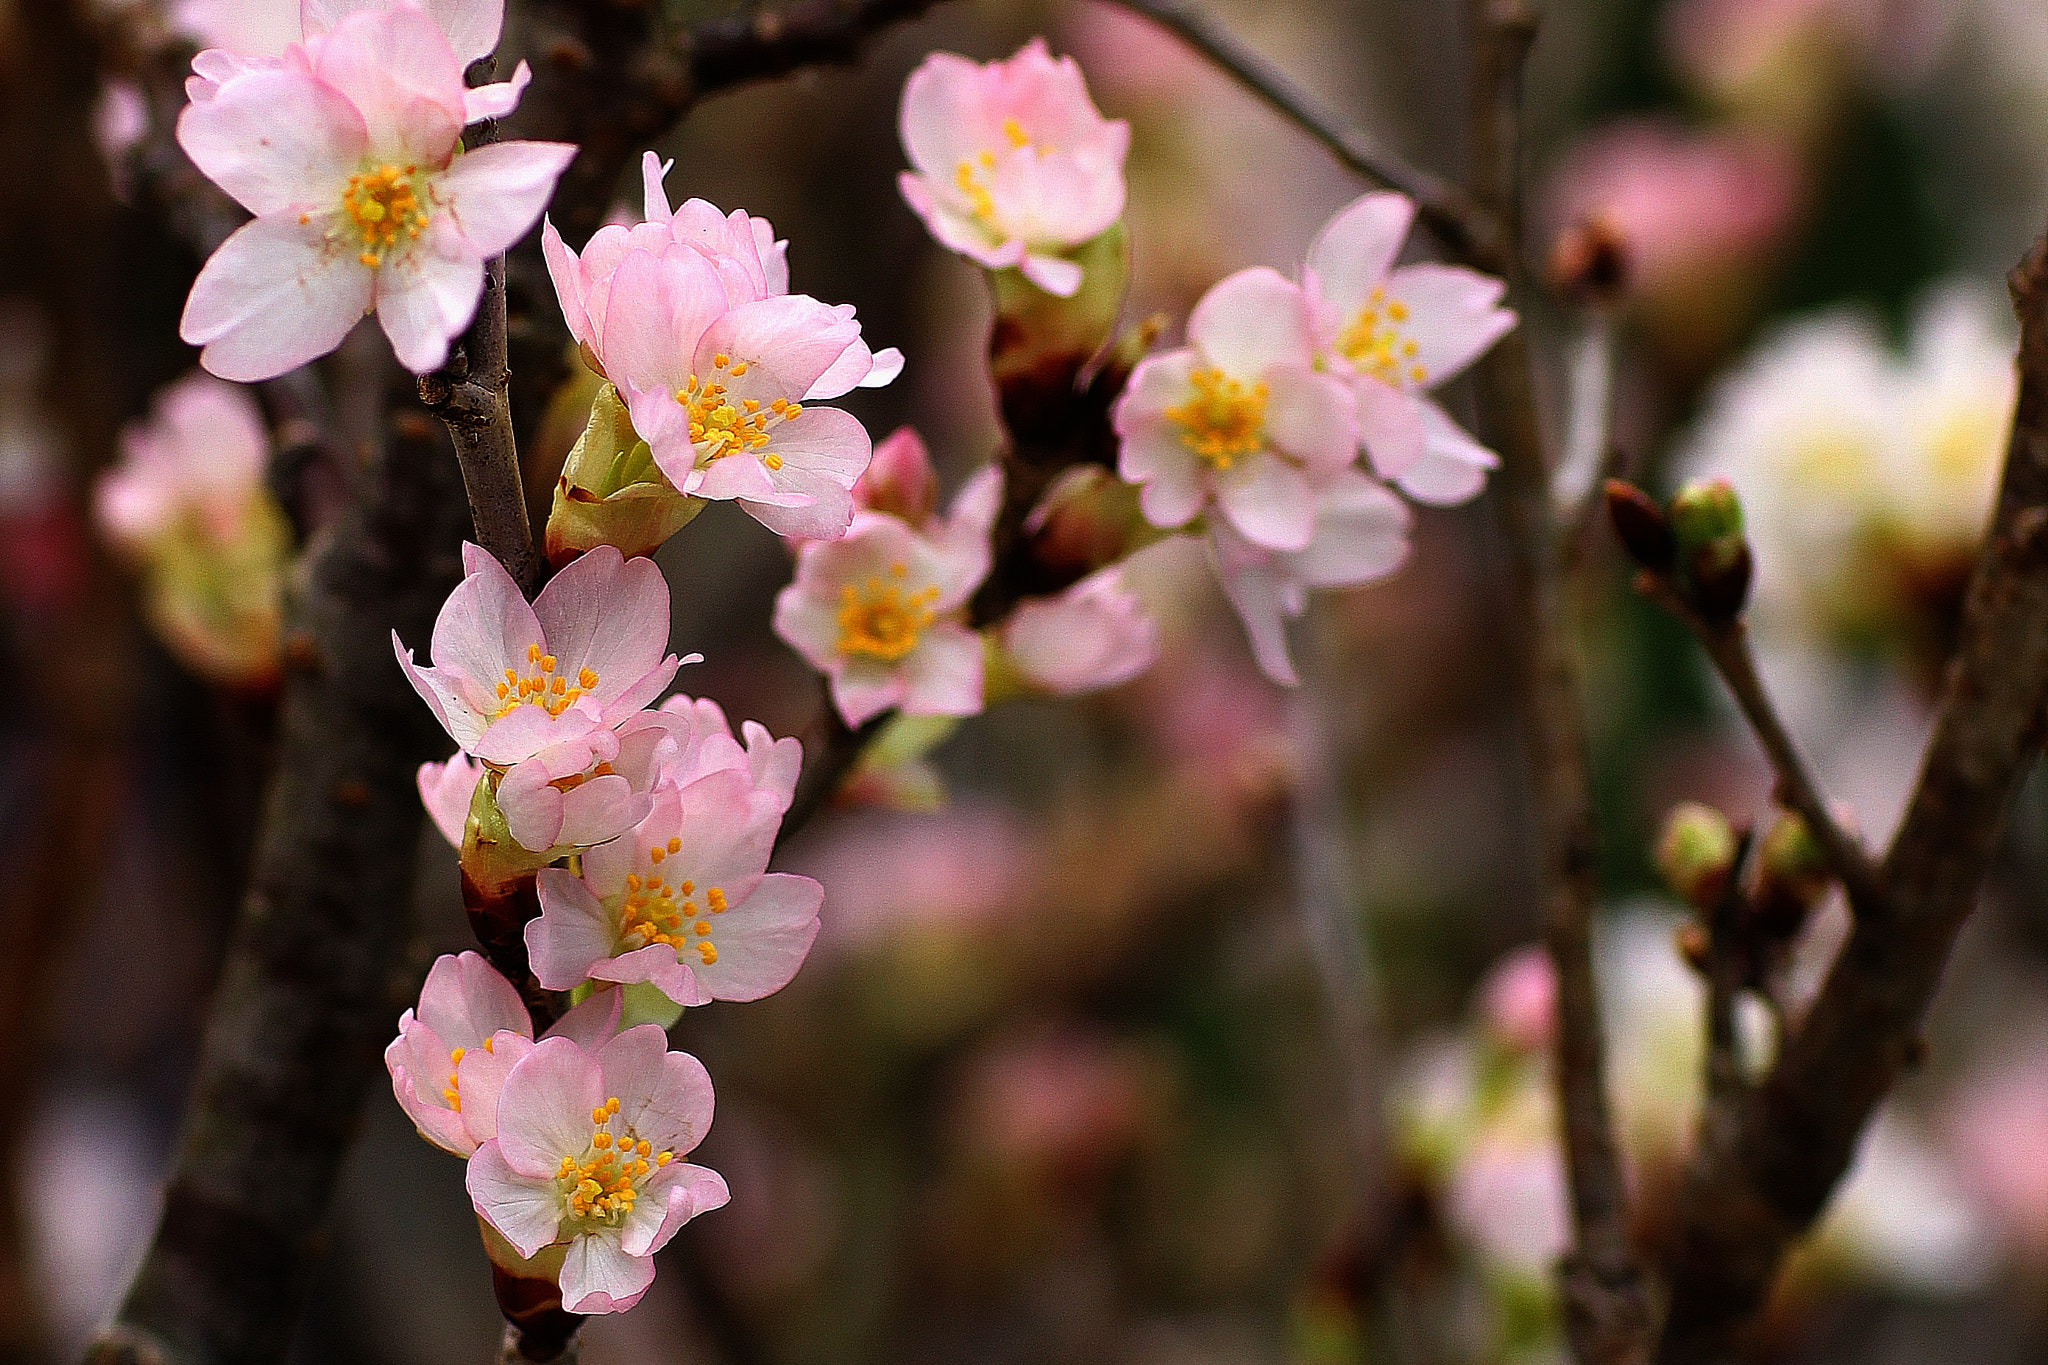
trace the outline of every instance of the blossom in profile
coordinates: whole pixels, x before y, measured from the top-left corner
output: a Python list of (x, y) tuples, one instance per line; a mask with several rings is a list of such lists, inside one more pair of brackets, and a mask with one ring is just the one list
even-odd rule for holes
[(999, 641), (1010, 664), (1030, 685), (1058, 695), (1075, 695), (1122, 684), (1149, 669), (1159, 654), (1158, 627), (1124, 583), (1121, 568), (1113, 566), (1092, 575), (1054, 597), (1029, 599), (1019, 604), (999, 630)]
[(712, 1121), (714, 1098), (709, 1077), (695, 1057), (668, 1051), (661, 1027), (642, 1024), (595, 1048), (563, 1036), (543, 1040), (510, 1070), (500, 1091), (495, 1136), (475, 1149), (466, 1180), (477, 1214), (529, 1262), (553, 1248), (559, 1250), (558, 1282), (566, 1311), (596, 1314), (624, 1311), (637, 1303), (655, 1278), (654, 1255), (689, 1218), (725, 1205), (731, 1195), (716, 1172), (680, 1160), (701, 1142)]
[(101, 531), (145, 576), (145, 606), (151, 625), (180, 658), (202, 676), (248, 686), (275, 678), (281, 650), (283, 594), (291, 547), (291, 530), (263, 480), (271, 446), (268, 432), (252, 397), (237, 387), (196, 372), (157, 395), (148, 418), (123, 430), (120, 461), (100, 475), (94, 490), (94, 512)]
[(1421, 502), (1449, 505), (1476, 495), (1497, 458), (1458, 427), (1426, 392), (1459, 373), (1516, 324), (1515, 314), (1499, 306), (1506, 289), (1502, 281), (1464, 268), (1431, 263), (1393, 265), (1414, 217), (1414, 203), (1403, 194), (1370, 192), (1338, 211), (1320, 231), (1308, 251), (1303, 281), (1316, 319), (1317, 343), (1335, 371), (1349, 377), (1356, 398), (1359, 434), (1375, 471)]
[[(669, 166), (650, 150), (642, 156), (644, 221), (638, 225), (607, 224), (594, 234), (580, 254), (569, 248), (551, 222), (543, 223), (543, 252), (570, 331), (595, 369), (605, 373), (601, 349), (615, 277), (621, 264), (631, 255), (664, 256), (681, 247), (708, 261), (730, 306), (789, 294), (788, 243), (775, 237), (770, 221), (738, 209), (725, 214), (704, 199), (693, 198), (672, 210), (663, 183)], [(903, 367), (903, 356), (895, 347), (873, 352), (860, 338), (857, 324), (848, 343), (812, 388), (836, 396), (852, 387), (880, 387), (892, 381)], [(855, 316), (852, 305), (841, 305), (835, 310), (848, 322)]]
[(1352, 463), (1358, 446), (1357, 404), (1349, 384), (1317, 369), (1310, 309), (1301, 289), (1268, 268), (1255, 267), (1223, 279), (1206, 294), (1190, 315), (1187, 347), (1149, 357), (1136, 367), (1114, 413), (1121, 477), (1140, 486), (1143, 513), (1155, 526), (1181, 528), (1212, 505), (1238, 536), (1272, 550), (1299, 550), (1308, 544), (1313, 524), (1316, 488)]
[[(569, 761), (555, 747), (617, 743), (610, 731), (654, 701), (672, 680), (681, 660), (665, 653), (669, 630), (669, 593), (659, 569), (647, 558), (624, 559), (615, 548), (601, 547), (582, 556), (554, 577), (530, 605), (493, 555), (472, 544), (464, 546), (465, 579), (450, 595), (437, 618), (431, 644), (431, 665), (419, 666), (393, 631), (393, 647), (410, 681), (463, 751), (495, 768), (508, 768), (546, 753), (551, 766)], [(605, 731), (609, 740), (593, 739), (594, 731)]]
[(782, 817), (773, 795), (759, 792), (746, 770), (725, 769), (656, 793), (649, 815), (623, 837), (585, 852), (580, 876), (555, 868), (541, 870), (537, 884), (543, 913), (527, 925), (526, 939), (535, 974), (548, 989), (568, 990), (588, 980), (623, 984), (649, 982), (679, 1005), (696, 1006), (715, 999), (754, 1000), (775, 992), (793, 978), (817, 936), (824, 889), (811, 878), (766, 872)]
[(1255, 543), (1221, 520), (1211, 524), (1211, 545), (1225, 593), (1248, 633), (1259, 668), (1274, 682), (1293, 687), (1299, 682), (1286, 642), (1285, 621), (1304, 614), (1310, 589), (1354, 586), (1388, 576), (1406, 559), (1411, 513), (1385, 486), (1356, 469), (1346, 469), (1314, 495), (1309, 542), (1295, 551), (1278, 551)]
[(221, 377), (252, 382), (281, 374), (333, 350), (364, 313), (375, 312), (401, 363), (418, 374), (437, 368), (478, 307), (486, 258), (503, 253), (533, 226), (576, 149), (569, 144), (507, 141), (464, 152), (460, 145), (464, 124), (509, 113), (528, 74), (522, 66), (511, 82), (466, 90), (463, 60), (435, 20), (411, 4), (351, 12), (277, 61), (244, 61), (216, 51), (201, 54), (178, 127), (179, 143), (203, 173), (255, 215), (213, 254), (194, 283), (179, 329), (184, 340), (204, 347), (201, 364)]
[(532, 1038), (532, 1023), (517, 990), (477, 952), (440, 956), (429, 973), (416, 1009), (408, 1009), (400, 1019), (398, 1036), (386, 1047), (385, 1060), (399, 1104), (428, 1142), (465, 1157), (494, 1134), (499, 1090), (512, 1065), (522, 1057)]
[(794, 581), (777, 596), (773, 620), (775, 632), (827, 676), (835, 705), (848, 724), (857, 726), (892, 707), (913, 715), (971, 715), (982, 707), (984, 653), (980, 637), (965, 625), (965, 606), (990, 569), (989, 535), (1001, 497), (1001, 473), (991, 466), (959, 492), (947, 516), (919, 530), (886, 513), (860, 512), (843, 540), (806, 544), (799, 553)]
[(1042, 39), (1035, 39), (1010, 58), (981, 65), (950, 53), (932, 53), (905, 84), (899, 115), (901, 137), (912, 168), (898, 177), (902, 195), (939, 243), (990, 269), (1018, 268), (1036, 287), (1069, 298), (1081, 287), (1083, 269), (1068, 253), (1112, 227), (1124, 212), (1123, 166), (1130, 139), (1127, 123), (1104, 119), (1094, 107), (1079, 68), (1071, 58), (1052, 58)]
[(856, 508), (893, 515), (914, 527), (921, 527), (935, 514), (939, 483), (926, 444), (914, 428), (903, 425), (875, 445), (871, 462), (851, 491)]

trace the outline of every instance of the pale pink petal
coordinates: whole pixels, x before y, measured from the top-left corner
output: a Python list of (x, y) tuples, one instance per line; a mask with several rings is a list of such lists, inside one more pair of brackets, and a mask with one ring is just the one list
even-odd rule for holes
[(557, 845), (564, 847), (587, 847), (613, 839), (646, 815), (646, 797), (636, 794), (627, 777), (614, 773), (590, 778), (563, 794), (562, 826), (557, 835)]
[(1440, 408), (1426, 400), (1414, 399), (1421, 416), (1426, 438), (1425, 457), (1397, 481), (1402, 490), (1419, 501), (1438, 506), (1456, 505), (1476, 496), (1483, 487), (1488, 472), (1498, 464), (1498, 457), (1463, 431)]
[(1116, 685), (1145, 672), (1157, 656), (1158, 628), (1123, 585), (1120, 570), (1113, 566), (1089, 577), (1057, 597), (1030, 599), (1020, 604), (1002, 628), (1003, 646), (1019, 670), (1034, 683), (1058, 694), (1071, 695)]
[(466, 951), (458, 955), (444, 955), (437, 959), (428, 976), (420, 997), (419, 1016), (448, 1047), (473, 1048), (503, 1029), (531, 1036), (531, 1021), (516, 989), (477, 952)]
[(542, 912), (525, 926), (524, 937), (532, 970), (542, 986), (550, 990), (569, 990), (585, 981), (593, 965), (612, 956), (618, 950), (616, 920), (581, 879), (562, 869), (547, 868), (538, 873), (537, 888)]
[(1359, 445), (1357, 407), (1351, 386), (1332, 376), (1304, 368), (1286, 367), (1267, 372), (1270, 396), (1266, 412), (1266, 430), (1270, 443), (1308, 468), (1312, 476), (1319, 478), (1353, 464)]
[(209, 258), (194, 283), (180, 323), (180, 335), (186, 342), (204, 346), (200, 364), (220, 378), (249, 382), (273, 378), (334, 350), (371, 304), (373, 275), (350, 252), (329, 250), (326, 238), (329, 221), (318, 216), (304, 223), (293, 212), (257, 218), (242, 226)]
[[(492, 54), (498, 44), (504, 11), (504, 0), (419, 0), (420, 7), (439, 27), (457, 58), (465, 65)], [(328, 32), (348, 16), (359, 11), (387, 9), (406, 0), (303, 0), (301, 11), (302, 32), (309, 38)], [(246, 0), (229, 0), (240, 4)]]
[(444, 364), (450, 343), (468, 327), (480, 300), (484, 281), (484, 259), (451, 227), (430, 228), (427, 236), (412, 250), (388, 260), (376, 274), (374, 308), (399, 363), (416, 374), (428, 373)]
[(643, 216), (647, 222), (660, 223), (670, 220), (672, 213), (662, 182), (674, 164), (672, 160), (663, 162), (653, 150), (643, 152), (642, 166), (643, 180)]
[(339, 202), (340, 190), (365, 156), (369, 136), (363, 117), (342, 93), (301, 70), (283, 67), (249, 72), (230, 80), (211, 101), (189, 104), (178, 117), (177, 136), (181, 147), (206, 176), (257, 216), (308, 209), (327, 210)]
[(444, 164), (458, 141), (464, 120), (464, 63), (458, 59), (438, 26), (420, 10), (404, 5), (393, 9), (361, 12), (344, 18), (312, 52), (314, 74), (348, 98), (366, 119), (370, 152), (383, 159), (406, 159), (432, 167)]
[(532, 229), (545, 208), (559, 178), (576, 155), (575, 145), (555, 142), (511, 141), (493, 143), (456, 157), (434, 184), (435, 195), (448, 207), (464, 237), (479, 256), (490, 257), (507, 251)]
[[(768, 480), (779, 496), (774, 503), (761, 507), (753, 505), (759, 499), (745, 498), (748, 512), (779, 533), (800, 535), (808, 539), (833, 539), (845, 532), (855, 511), (851, 490), (868, 465), (873, 451), (866, 428), (849, 413), (837, 408), (806, 406), (796, 418), (771, 427), (769, 449), (781, 460), (781, 468), (768, 471)], [(719, 465), (739, 463), (739, 456), (717, 461)]]
[(594, 349), (598, 341), (586, 307), (584, 282), (576, 254), (568, 248), (551, 222), (544, 220), (542, 234), (543, 255), (572, 339)]
[(521, 1033), (501, 1031), (487, 1040), (487, 1045), (466, 1050), (456, 1069), (461, 1119), (470, 1139), (477, 1145), (495, 1138), (497, 1117), (503, 1085), (512, 1068), (527, 1055), (535, 1044)]
[(652, 1175), (641, 1189), (641, 1197), (619, 1229), (621, 1248), (633, 1255), (651, 1255), (667, 1244), (682, 1225), (697, 1215), (714, 1210), (729, 1202), (730, 1194), (724, 1179), (709, 1169), (678, 1161), (671, 1163)]
[(1353, 383), (1361, 440), (1374, 469), (1382, 478), (1394, 479), (1406, 474), (1424, 458), (1425, 428), (1418, 405), (1404, 392), (1368, 375), (1356, 375)]
[(1299, 287), (1267, 267), (1252, 267), (1227, 277), (1211, 288), (1196, 305), (1188, 321), (1188, 338), (1205, 361), (1228, 374), (1249, 382), (1276, 365), (1310, 366), (1315, 358), (1309, 314)]
[(555, 1241), (565, 1209), (552, 1171), (546, 1176), (533, 1176), (511, 1167), (497, 1141), (483, 1143), (470, 1159), (465, 1182), (476, 1212), (508, 1241), (522, 1256), (531, 1257)]
[(599, 1062), (569, 1039), (557, 1037), (543, 1040), (511, 1070), (501, 1093), (496, 1143), (512, 1169), (531, 1176), (552, 1179), (564, 1155), (580, 1155), (588, 1145), (592, 1131), (591, 1110), (606, 1100)]
[(1299, 678), (1290, 659), (1283, 620), (1298, 613), (1297, 601), (1289, 586), (1289, 580), (1273, 553), (1240, 538), (1225, 524), (1219, 522), (1212, 527), (1212, 543), (1218, 562), (1219, 576), (1227, 597), (1244, 625), (1260, 668), (1271, 681), (1286, 686), (1298, 686)]
[(866, 388), (879, 388), (890, 384), (901, 374), (906, 362), (904, 354), (897, 347), (887, 347), (873, 353), (869, 373), (858, 381), (856, 386)]
[(473, 756), (495, 766), (511, 767), (554, 745), (575, 741), (602, 724), (598, 717), (582, 709), (580, 703), (552, 716), (544, 707), (521, 704), (491, 722), (468, 748)]
[(1346, 471), (1319, 493), (1314, 534), (1308, 547), (1285, 557), (1288, 569), (1310, 588), (1351, 586), (1380, 578), (1394, 571), (1406, 557), (1411, 516), (1405, 504), (1384, 487), (1358, 471)]
[(515, 842), (531, 852), (545, 853), (561, 841), (564, 793), (551, 784), (553, 780), (545, 765), (536, 757), (516, 763), (501, 777), (495, 796), (496, 803)]
[(713, 357), (720, 352), (765, 370), (773, 383), (748, 385), (731, 385), (736, 396), (801, 399), (859, 337), (860, 326), (834, 308), (806, 295), (784, 295), (736, 305), (707, 327), (696, 349), (696, 369), (705, 376), (714, 373)]
[(1066, 258), (1040, 253), (1026, 253), (1019, 267), (1021, 273), (1033, 284), (1047, 293), (1062, 298), (1072, 297), (1079, 290), (1084, 278), (1084, 271), (1082, 265)]
[(837, 661), (841, 667), (822, 665), (828, 673), (829, 689), (835, 706), (849, 725), (857, 727), (901, 702), (907, 693), (909, 684), (906, 672), (900, 669), (878, 670)]
[(421, 1025), (414, 1023), (411, 1010), (400, 1021), (400, 1033), (385, 1049), (384, 1057), (398, 1104), (425, 1140), (457, 1155), (467, 1156), (476, 1147), (459, 1113), (446, 1105), (439, 1093), (447, 1083), (448, 1050)]
[(437, 830), (457, 849), (461, 847), (475, 789), (483, 774), (483, 769), (459, 752), (446, 762), (423, 764), (418, 772), (418, 785), (426, 812)]
[(623, 1003), (622, 993), (615, 990), (598, 990), (568, 1010), (547, 1032), (545, 1036), (561, 1036), (575, 1042), (587, 1052), (596, 1053), (618, 1033)]
[[(612, 278), (608, 298), (616, 297), (617, 306), (606, 305), (597, 350), (606, 370), (623, 393), (634, 387), (671, 396), (690, 372), (697, 343), (704, 331), (727, 308), (727, 297), (711, 264), (693, 251), (662, 257), (633, 253), (624, 257)], [(634, 406), (631, 411), (644, 439), (655, 440), (641, 422), (641, 407)]]
[(465, 546), (465, 578), (450, 595), (437, 616), (429, 650), (436, 668), (463, 674), (481, 689), (493, 688), (509, 667), (523, 674), (528, 667), (528, 647), (544, 643), (539, 620), (514, 581), (494, 557), (478, 548), (473, 556)]
[(1313, 528), (1314, 492), (1308, 480), (1300, 470), (1268, 453), (1237, 461), (1214, 477), (1216, 496), (1220, 509), (1236, 530), (1254, 542), (1271, 549), (1290, 550), (1307, 545)]
[(572, 1313), (595, 1315), (625, 1311), (636, 1304), (654, 1280), (655, 1268), (651, 1258), (630, 1256), (620, 1248), (618, 1232), (609, 1230), (577, 1236), (570, 1244), (559, 1275), (564, 1309)]
[(1349, 315), (1361, 308), (1373, 288), (1383, 283), (1408, 232), (1414, 216), (1414, 203), (1401, 193), (1384, 191), (1367, 193), (1335, 213), (1313, 239), (1305, 262), (1318, 281), (1320, 295)]
[(615, 1129), (623, 1125), (658, 1149), (685, 1155), (701, 1142), (713, 1122), (714, 1094), (710, 1077), (700, 1062), (689, 1054), (668, 1051), (665, 1030), (650, 1024), (625, 1030), (599, 1053), (606, 1095), (619, 1097), (622, 1106), (612, 1122)]
[(974, 715), (982, 709), (984, 652), (979, 635), (958, 625), (940, 624), (932, 627), (902, 664), (906, 687), (900, 704), (906, 715)]
[(808, 877), (769, 873), (743, 901), (736, 902), (715, 922), (712, 939), (718, 952), (715, 961), (694, 967), (695, 975), (714, 999), (751, 1002), (785, 987), (803, 963), (819, 931), (818, 913), (824, 897), (824, 887)]
[(1423, 384), (1432, 386), (1457, 374), (1516, 325), (1516, 314), (1498, 306), (1506, 288), (1500, 280), (1459, 267), (1422, 263), (1395, 271), (1387, 282), (1389, 296), (1406, 304), (1410, 313), (1402, 332), (1419, 347), (1408, 362), (1424, 370)]
[(800, 772), (803, 754), (801, 742), (795, 737), (774, 738), (764, 726), (751, 720), (743, 723), (748, 766), (757, 791), (772, 794), (778, 813), (788, 810)]
[(464, 100), (464, 120), (471, 124), (490, 119), (503, 118), (513, 112), (532, 78), (531, 68), (523, 59), (516, 66), (510, 80), (466, 89)]
[(534, 602), (534, 612), (544, 634), (546, 650), (557, 659), (556, 672), (576, 687), (582, 670), (588, 668), (599, 676), (590, 694), (607, 705), (662, 663), (670, 630), (670, 592), (655, 561), (641, 556), (626, 560), (614, 546), (602, 545), (579, 557), (552, 578)]

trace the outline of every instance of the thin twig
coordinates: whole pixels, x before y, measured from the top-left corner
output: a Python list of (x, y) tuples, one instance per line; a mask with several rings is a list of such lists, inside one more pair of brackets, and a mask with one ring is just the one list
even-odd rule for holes
[[(1606, 1083), (1605, 1048), (1591, 954), (1591, 922), (1597, 890), (1596, 839), (1578, 662), (1564, 621), (1565, 595), (1550, 469), (1534, 398), (1531, 350), (1520, 327), (1497, 344), (1474, 371), (1481, 408), (1503, 459), (1495, 487), (1509, 549), (1518, 630), (1516, 682), (1529, 742), (1546, 941), (1558, 981), (1556, 1072), (1573, 1217), (1574, 1247), (1561, 1276), (1567, 1336), (1581, 1365), (1634, 1365), (1646, 1359), (1652, 1319), (1648, 1286), (1631, 1239), (1631, 1213)], [(1534, 14), (1518, 0), (1471, 0), (1473, 38), (1472, 149), (1481, 199), (1507, 226), (1511, 244), (1518, 225), (1521, 69), (1534, 32)]]
[(1337, 117), (1291, 76), (1250, 47), (1201, 8), (1184, 0), (1111, 0), (1173, 33), (1327, 148), (1345, 166), (1372, 181), (1404, 193), (1416, 202), (1418, 214), (1452, 253), (1486, 269), (1500, 270), (1507, 246), (1499, 220), (1462, 189), (1398, 157), (1361, 128)]
[(2048, 237), (2013, 272), (2009, 283), (2021, 327), (2018, 401), (1996, 510), (1968, 593), (1957, 652), (1950, 664), (1935, 729), (1905, 814), (1876, 877), (1894, 913), (1881, 920), (1860, 919), (1768, 1078), (1739, 1099), (1724, 1140), (1702, 1145), (1688, 1174), (1667, 1271), (1673, 1291), (1658, 1359), (1671, 1365), (1703, 1365), (1728, 1358), (1742, 1328), (1762, 1302), (1790, 1245), (1810, 1227), (1847, 1169), (1868, 1119), (1918, 1051), (1919, 1025), (1993, 857), (2014, 792), (2042, 752), (2048, 695)]
[(1827, 857), (1859, 917), (1881, 917), (1887, 913), (1887, 901), (1874, 864), (1857, 839), (1842, 828), (1833, 815), (1759, 677), (1747, 632), (1740, 618), (1717, 624), (1706, 621), (1684, 601), (1667, 577), (1644, 570), (1636, 580), (1638, 591), (1680, 621), (1694, 636), (1727, 686), (1765, 753), (1776, 776), (1780, 798), (1801, 816)]

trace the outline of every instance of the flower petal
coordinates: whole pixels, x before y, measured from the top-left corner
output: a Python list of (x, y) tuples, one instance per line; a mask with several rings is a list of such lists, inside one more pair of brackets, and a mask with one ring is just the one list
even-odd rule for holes
[(581, 879), (562, 869), (548, 867), (539, 873), (536, 887), (543, 912), (525, 925), (524, 938), (533, 972), (545, 990), (569, 990), (585, 981), (593, 965), (612, 956), (618, 950), (617, 931), (613, 917)]
[(323, 218), (304, 222), (290, 212), (252, 220), (236, 231), (208, 260), (193, 285), (180, 324), (180, 336), (189, 343), (203, 345), (201, 364), (218, 377), (249, 383), (279, 376), (335, 349), (372, 303), (372, 275), (350, 252), (330, 250)]
[(282, 66), (247, 72), (228, 80), (213, 99), (187, 105), (177, 120), (177, 141), (200, 170), (256, 216), (334, 206), (349, 175), (357, 169), (368, 148), (368, 129), (363, 117), (342, 93), (302, 69)]
[(511, 1167), (497, 1141), (479, 1146), (467, 1166), (466, 1185), (477, 1214), (503, 1235), (522, 1256), (531, 1257), (553, 1242), (557, 1236), (564, 1209), (552, 1172), (546, 1177), (535, 1177)]
[(553, 1179), (563, 1156), (580, 1155), (588, 1145), (592, 1130), (590, 1112), (607, 1098), (598, 1061), (567, 1038), (555, 1037), (542, 1040), (509, 1074), (501, 1094), (496, 1144), (513, 1170), (538, 1178)]
[(564, 142), (510, 141), (489, 144), (456, 157), (435, 184), (436, 193), (447, 206), (465, 238), (478, 255), (485, 258), (506, 252), (531, 230), (542, 214), (561, 174), (575, 157), (577, 148)]
[(1321, 297), (1339, 308), (1347, 317), (1360, 309), (1373, 288), (1383, 283), (1413, 222), (1414, 204), (1408, 197), (1395, 191), (1369, 192), (1336, 212), (1317, 234), (1308, 251), (1305, 265), (1313, 274)]
[(625, 1311), (635, 1305), (653, 1282), (656, 1270), (651, 1258), (630, 1256), (621, 1249), (617, 1230), (608, 1230), (575, 1237), (565, 1255), (559, 1279), (564, 1309), (572, 1313), (594, 1315)]
[(1251, 381), (1274, 365), (1310, 366), (1315, 356), (1309, 314), (1301, 289), (1268, 267), (1253, 267), (1228, 276), (1210, 289), (1196, 305), (1188, 321), (1187, 336), (1206, 362), (1235, 377)]

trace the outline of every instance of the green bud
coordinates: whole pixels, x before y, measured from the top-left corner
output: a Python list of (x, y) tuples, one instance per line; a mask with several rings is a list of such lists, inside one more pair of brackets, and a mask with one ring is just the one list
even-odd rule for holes
[(1782, 811), (1757, 846), (1757, 888), (1754, 911), (1758, 926), (1773, 939), (1790, 939), (1801, 930), (1810, 911), (1824, 898), (1834, 880), (1825, 852), (1801, 815)]
[(465, 879), (486, 895), (504, 895), (516, 883), (532, 876), (552, 861), (552, 853), (527, 850), (511, 836), (507, 822), (495, 799), (496, 774), (488, 774), (476, 787), (465, 826), (460, 863)]
[(1674, 894), (1691, 906), (1705, 910), (1717, 904), (1726, 892), (1739, 848), (1737, 836), (1726, 816), (1717, 809), (1695, 802), (1684, 802), (1673, 808), (1667, 816), (1655, 850), (1656, 865)]
[(1121, 221), (1068, 254), (1083, 270), (1083, 279), (1075, 294), (1064, 299), (1041, 290), (1015, 268), (988, 272), (996, 316), (991, 341), (991, 369), (1006, 399), (1015, 385), (1063, 387), (1070, 393), (1074, 379), (1109, 342), (1122, 309), (1129, 278), (1129, 251), (1126, 231)]
[(546, 549), (550, 561), (559, 567), (599, 544), (615, 545), (628, 557), (651, 554), (702, 511), (704, 501), (679, 493), (653, 461), (651, 449), (633, 428), (629, 412), (613, 386), (607, 382), (599, 389), (591, 407), (588, 425), (570, 453), (556, 487), (546, 530)]
[(1669, 518), (1682, 560), (1689, 558), (1697, 548), (1713, 540), (1727, 536), (1740, 537), (1744, 530), (1742, 510), (1734, 489), (1727, 479), (1718, 479), (1689, 482), (1669, 502)]

